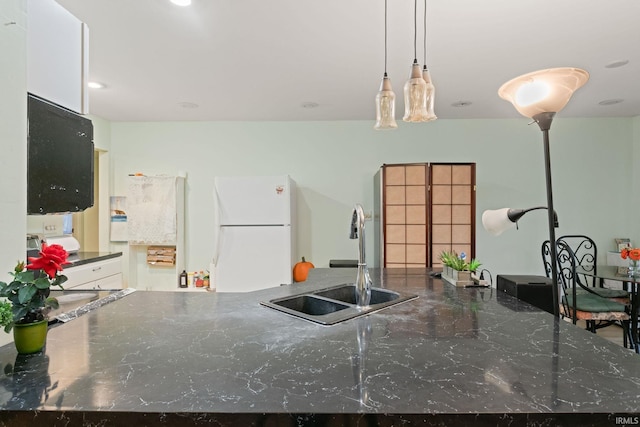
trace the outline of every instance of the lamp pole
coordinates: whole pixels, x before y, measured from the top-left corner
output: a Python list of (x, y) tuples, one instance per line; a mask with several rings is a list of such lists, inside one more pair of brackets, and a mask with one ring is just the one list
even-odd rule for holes
[(554, 212), (552, 188), (550, 156), (549, 131), (555, 112), (546, 112), (537, 114), (532, 117), (539, 126), (543, 134), (543, 138), (545, 165), (546, 186), (547, 198), (548, 223), (552, 262), (551, 267), (554, 315), (557, 319), (559, 316), (559, 289), (558, 285), (557, 256), (557, 248), (556, 246)]

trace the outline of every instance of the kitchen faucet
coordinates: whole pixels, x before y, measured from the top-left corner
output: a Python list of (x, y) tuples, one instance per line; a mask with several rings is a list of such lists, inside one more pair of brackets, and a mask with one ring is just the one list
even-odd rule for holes
[(365, 226), (365, 217), (363, 209), (360, 204), (356, 204), (353, 211), (350, 230), (350, 239), (358, 239), (359, 247), (358, 265), (357, 269), (356, 286), (357, 289), (356, 300), (357, 307), (365, 307), (369, 306), (371, 297), (371, 288), (372, 282), (370, 278), (365, 259), (365, 236), (364, 232)]

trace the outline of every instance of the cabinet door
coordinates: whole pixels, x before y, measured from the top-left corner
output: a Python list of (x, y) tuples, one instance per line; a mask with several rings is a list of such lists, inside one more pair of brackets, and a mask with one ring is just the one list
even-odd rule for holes
[[(94, 282), (110, 276), (121, 274), (121, 257), (114, 258), (64, 269), (63, 273), (68, 279), (63, 286), (66, 289), (82, 289), (77, 287), (79, 286)], [(91, 284), (90, 286), (95, 286), (95, 284)]]
[(27, 90), (31, 93), (81, 114), (88, 114), (88, 93), (86, 83), (88, 75), (88, 27), (54, 0), (28, 0), (27, 5), (29, 23), (27, 27)]
[(121, 273), (113, 275), (94, 281), (94, 285), (95, 285), (94, 289), (122, 289), (122, 274)]

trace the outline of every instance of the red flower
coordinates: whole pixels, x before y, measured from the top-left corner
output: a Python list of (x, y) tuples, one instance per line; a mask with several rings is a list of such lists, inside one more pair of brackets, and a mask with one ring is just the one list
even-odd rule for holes
[(640, 248), (623, 248), (620, 254), (622, 259), (626, 259), (628, 258), (632, 260), (633, 261), (640, 261)]
[(30, 270), (44, 270), (50, 279), (54, 279), (56, 276), (58, 271), (62, 271), (65, 264), (70, 264), (67, 260), (68, 253), (66, 251), (61, 245), (55, 244), (49, 246), (45, 243), (43, 243), (40, 253), (40, 257), (28, 257), (29, 264), (25, 267)]

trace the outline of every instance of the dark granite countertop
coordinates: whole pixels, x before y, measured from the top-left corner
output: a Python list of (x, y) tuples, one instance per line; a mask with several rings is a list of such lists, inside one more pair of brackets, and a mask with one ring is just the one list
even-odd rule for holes
[(540, 310), (519, 310), (523, 303), (503, 294), (498, 301), (495, 290), (458, 288), (428, 276), (428, 270), (371, 270), (374, 285), (417, 294), (419, 298), (364, 317), (326, 328), (258, 305), (260, 301), (355, 280), (355, 269), (313, 269), (307, 282), (243, 294), (149, 292), (138, 291), (49, 331), (45, 353), (18, 357), (12, 344), (0, 348), (0, 361), (4, 373), (0, 375), (0, 425), (32, 425), (35, 416), (40, 425), (180, 425), (301, 426), (484, 425), (615, 426), (623, 422), (615, 417), (635, 417), (640, 411), (640, 358), (634, 353)]
[(64, 267), (65, 269), (69, 269), (77, 266), (101, 261), (122, 256), (122, 252), (92, 252), (79, 252), (69, 255), (68, 260), (71, 264)]

